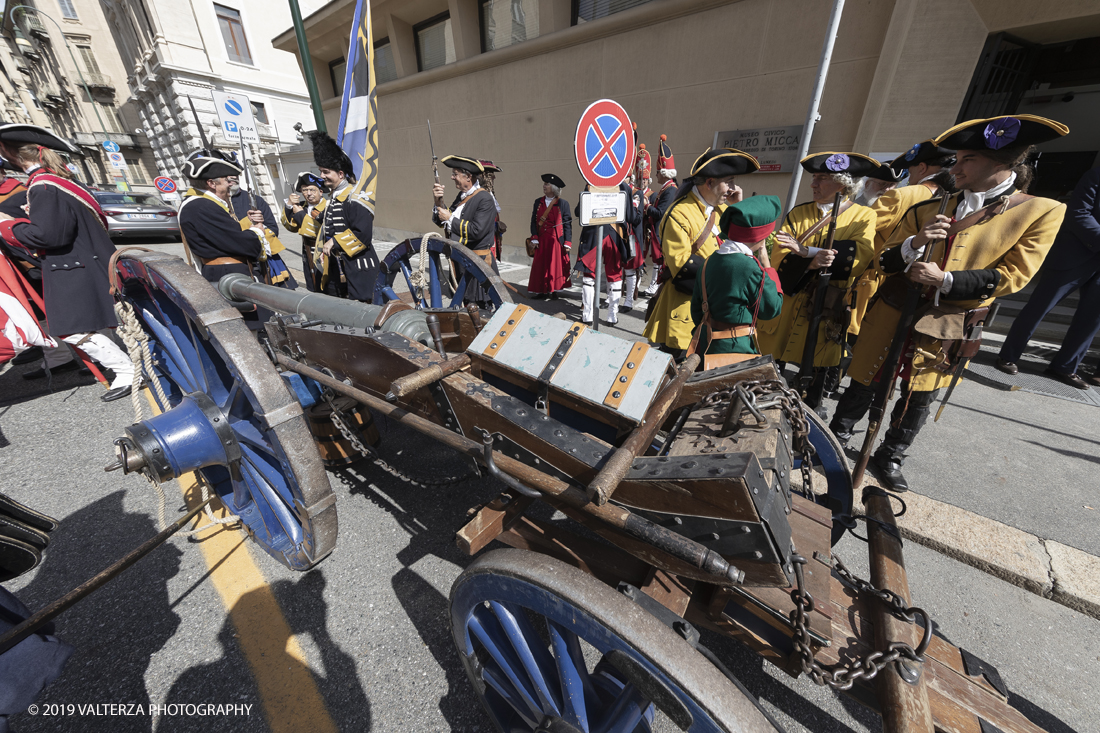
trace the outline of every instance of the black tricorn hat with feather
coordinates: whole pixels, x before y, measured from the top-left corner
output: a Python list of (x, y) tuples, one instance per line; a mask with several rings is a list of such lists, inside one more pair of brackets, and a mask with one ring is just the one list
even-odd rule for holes
[(346, 174), (349, 180), (355, 181), (354, 169), (349, 157), (327, 133), (319, 131), (309, 131), (308, 134), (312, 142), (314, 161), (319, 168), (342, 171)]

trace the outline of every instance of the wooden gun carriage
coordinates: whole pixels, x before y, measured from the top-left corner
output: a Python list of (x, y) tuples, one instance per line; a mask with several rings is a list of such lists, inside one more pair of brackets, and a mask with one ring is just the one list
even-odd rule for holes
[[(488, 551), (460, 575), (451, 591), (451, 619), (456, 645), (487, 714), (500, 731), (773, 730), (774, 722), (699, 642), (699, 628), (736, 638), (781, 669), (839, 687), (882, 714), (886, 731), (1038, 731), (1007, 702), (1007, 692), (992, 666), (936, 637), (924, 612), (911, 606), (892, 502), (884, 491), (869, 488), (857, 510), (844, 451), (814, 412), (805, 408), (768, 356), (709, 372), (695, 372), (696, 357), (679, 366), (658, 350), (513, 303), (500, 279), (464, 247), (432, 240), (429, 250), (431, 282), (406, 303), (392, 289), (395, 275), (409, 276), (419, 241), (404, 242), (385, 260), (374, 305), (258, 285), (244, 276), (227, 276), (216, 289), (175, 256), (124, 250), (113, 265), (119, 295), (146, 332), (156, 379), (164, 390), (160, 414), (130, 426), (117, 442), (117, 467), (162, 481), (196, 470), (264, 551), (292, 569), (311, 569), (336, 547), (338, 507), (324, 468), (376, 450), (371, 416), (385, 415), (446, 446), (508, 487), (456, 528), (459, 547), (474, 556), (495, 540), (516, 549)], [(867, 517), (873, 588), (833, 564), (831, 548), (859, 512)], [(462, 306), (462, 280), (444, 305), (443, 257), (493, 293), (493, 312)], [(236, 307), (254, 303), (275, 311), (261, 343), (246, 328)], [(583, 526), (573, 531), (528, 511), (541, 500)]]

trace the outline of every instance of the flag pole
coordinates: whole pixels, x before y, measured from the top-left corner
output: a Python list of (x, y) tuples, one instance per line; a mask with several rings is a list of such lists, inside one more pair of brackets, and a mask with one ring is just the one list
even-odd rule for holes
[(305, 80), (311, 101), (311, 105), (315, 120), (316, 129), (322, 132), (327, 132), (327, 129), (308, 44), (299, 6), (298, 0), (289, 0), (290, 9)]

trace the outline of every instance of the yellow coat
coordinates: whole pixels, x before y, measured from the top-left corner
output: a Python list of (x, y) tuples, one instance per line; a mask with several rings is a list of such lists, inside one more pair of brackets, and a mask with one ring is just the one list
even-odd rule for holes
[[(798, 363), (802, 361), (812, 308), (813, 286), (818, 278), (813, 274), (808, 290), (805, 286), (796, 292), (784, 293), (782, 311), (778, 318), (758, 322), (758, 336), (762, 354), (772, 354), (777, 361)], [(855, 241), (854, 251), (842, 261), (838, 258), (833, 267), (834, 279), (831, 284), (849, 290), (872, 261), (876, 218), (874, 212), (868, 207), (856, 204), (843, 211), (838, 220), (833, 242), (844, 240)], [(834, 333), (836, 326), (823, 319), (820, 328), (813, 366), (825, 367), (839, 365), (843, 353), (840, 341), (844, 339), (844, 333)], [(795, 207), (787, 216), (783, 229), (798, 239), (823, 216), (815, 203), (809, 202)], [(783, 279), (782, 263), (787, 257), (798, 258), (787, 250), (777, 247), (773, 255), (773, 263)], [(811, 246), (824, 246), (828, 230), (827, 224), (803, 244)]]
[(929, 182), (923, 182), (889, 190), (881, 195), (871, 208), (876, 213), (876, 233), (874, 243), (874, 257), (873, 264), (867, 268), (856, 284), (852, 314), (852, 320), (848, 330), (850, 335), (859, 335), (860, 325), (866, 313), (868, 305), (885, 276), (875, 264), (885, 249), (887, 242), (909, 208), (932, 197), (937, 186)]
[[(693, 245), (707, 223), (706, 204), (693, 193), (689, 193), (673, 203), (660, 223), (660, 234), (664, 263), (674, 277), (691, 257)], [(685, 349), (689, 346), (695, 325), (691, 316), (691, 294), (680, 292), (669, 282), (661, 288), (659, 297), (645, 326), (644, 335), (651, 343), (663, 343), (674, 349)], [(717, 226), (726, 205), (718, 205), (712, 234), (700, 247), (697, 253), (705, 259), (715, 252), (722, 239)]]
[[(990, 305), (996, 298), (1021, 291), (1039, 270), (1060, 228), (1067, 206), (1051, 199), (1036, 197), (956, 234), (946, 266), (943, 262), (944, 243), (941, 239), (933, 248), (931, 261), (938, 262), (947, 273), (973, 270), (995, 270), (998, 277), (995, 286), (981, 291), (984, 296), (948, 301), (941, 295), (941, 303), (968, 309)], [(848, 374), (855, 380), (869, 386), (885, 360), (901, 313), (880, 299), (872, 304), (865, 318)], [(923, 356), (918, 352), (913, 358), (912, 390), (931, 391), (950, 383), (951, 375), (932, 368), (932, 356), (940, 354), (941, 341), (915, 333), (915, 346), (931, 356)], [(911, 208), (888, 242), (887, 251), (901, 246), (905, 239), (918, 233), (938, 212), (938, 206), (929, 201)], [(958, 203), (958, 194), (954, 194), (947, 211), (954, 211)]]

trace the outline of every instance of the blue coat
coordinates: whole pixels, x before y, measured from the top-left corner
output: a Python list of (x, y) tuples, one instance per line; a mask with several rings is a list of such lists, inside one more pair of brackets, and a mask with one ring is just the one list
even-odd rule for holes
[(1063, 223), (1043, 265), (1044, 269), (1054, 271), (1073, 269), (1089, 269), (1100, 265), (1100, 166), (1085, 174), (1076, 187), (1067, 205), (1067, 210)]

